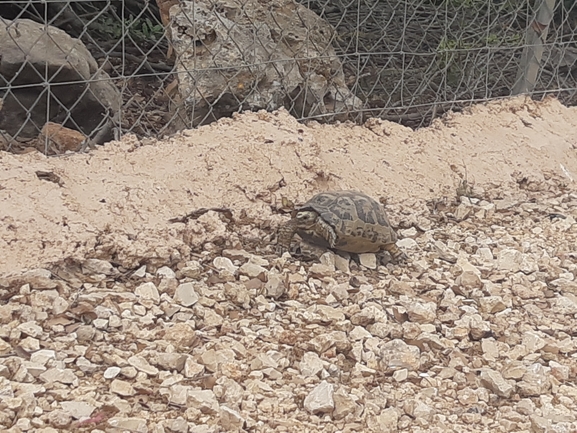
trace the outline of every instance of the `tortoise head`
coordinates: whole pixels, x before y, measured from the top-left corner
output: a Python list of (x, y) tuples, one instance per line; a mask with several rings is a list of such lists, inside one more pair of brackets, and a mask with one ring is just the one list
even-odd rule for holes
[(319, 216), (317, 212), (310, 210), (303, 210), (297, 212), (295, 216), (296, 224), (297, 229), (309, 229), (313, 227), (316, 223)]

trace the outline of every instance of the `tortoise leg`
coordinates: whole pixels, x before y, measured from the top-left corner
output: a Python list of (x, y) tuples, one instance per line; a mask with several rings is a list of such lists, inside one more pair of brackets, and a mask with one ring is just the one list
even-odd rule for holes
[(384, 246), (383, 249), (387, 251), (392, 257), (395, 262), (399, 263), (403, 263), (408, 261), (409, 260), (407, 255), (401, 250), (398, 247), (395, 243), (391, 243)]
[(316, 230), (321, 237), (325, 239), (331, 248), (335, 248), (336, 243), (337, 239), (337, 236), (333, 227), (320, 218), (317, 221), (317, 228)]
[(297, 230), (297, 219), (293, 218), (281, 226), (278, 231), (278, 237), (276, 249), (276, 254), (280, 255), (289, 250), (292, 239), (295, 234)]

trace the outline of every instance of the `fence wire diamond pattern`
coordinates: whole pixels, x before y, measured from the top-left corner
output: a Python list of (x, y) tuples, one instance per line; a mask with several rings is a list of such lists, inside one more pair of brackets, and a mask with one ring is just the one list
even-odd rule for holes
[[(361, 122), (375, 116), (413, 127), (424, 127), (447, 110), (459, 110), (471, 104), (517, 93), (532, 54), (539, 53), (537, 74), (528, 81), (533, 98), (552, 93), (570, 106), (577, 102), (577, 5), (571, 0), (302, 0), (298, 3), (288, 0), (208, 0), (38, 1), (11, 1), (0, 4), (0, 150), (18, 151), (32, 146), (48, 154), (62, 153), (63, 149), (54, 149), (43, 129), (48, 121), (81, 133), (84, 148), (131, 132), (143, 137), (155, 137), (213, 121), (241, 110), (276, 109), (282, 106), (300, 120), (314, 119), (325, 122), (346, 119)], [(527, 46), (537, 40), (539, 47)]]

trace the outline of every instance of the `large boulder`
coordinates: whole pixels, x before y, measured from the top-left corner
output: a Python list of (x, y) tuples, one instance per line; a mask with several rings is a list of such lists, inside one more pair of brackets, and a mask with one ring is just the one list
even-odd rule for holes
[(176, 66), (178, 74), (178, 100), (171, 109), (177, 112), (186, 125), (206, 123), (240, 110), (274, 110), (284, 106), (297, 118), (341, 112), (341, 119), (347, 117), (346, 113), (360, 108), (363, 102), (346, 87), (342, 66), (331, 44), (335, 34), (334, 29), (312, 11), (292, 0), (197, 0), (183, 2), (170, 8), (172, 41), (176, 56)]
[(119, 113), (122, 100), (119, 92), (106, 73), (100, 70), (98, 64), (82, 42), (69, 36), (66, 32), (54, 27), (37, 23), (27, 19), (8, 20), (0, 18), (0, 87), (9, 90), (0, 90), (2, 101), (0, 112), (0, 128), (20, 141), (37, 137), (44, 124), (49, 121), (61, 124), (69, 128), (78, 130), (87, 135), (91, 134), (108, 116), (115, 116)]

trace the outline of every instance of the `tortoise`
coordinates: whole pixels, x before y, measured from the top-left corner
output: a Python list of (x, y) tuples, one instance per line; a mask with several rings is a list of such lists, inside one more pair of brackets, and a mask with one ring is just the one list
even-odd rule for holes
[(296, 233), (304, 240), (317, 245), (351, 253), (378, 253), (386, 250), (395, 261), (405, 261), (408, 257), (396, 246), (397, 236), (389, 221), (384, 207), (372, 198), (361, 192), (349, 190), (322, 192), (314, 196), (303, 205), (292, 212), (292, 218), (278, 229), (277, 254), (281, 255), (288, 250), (292, 239)]

